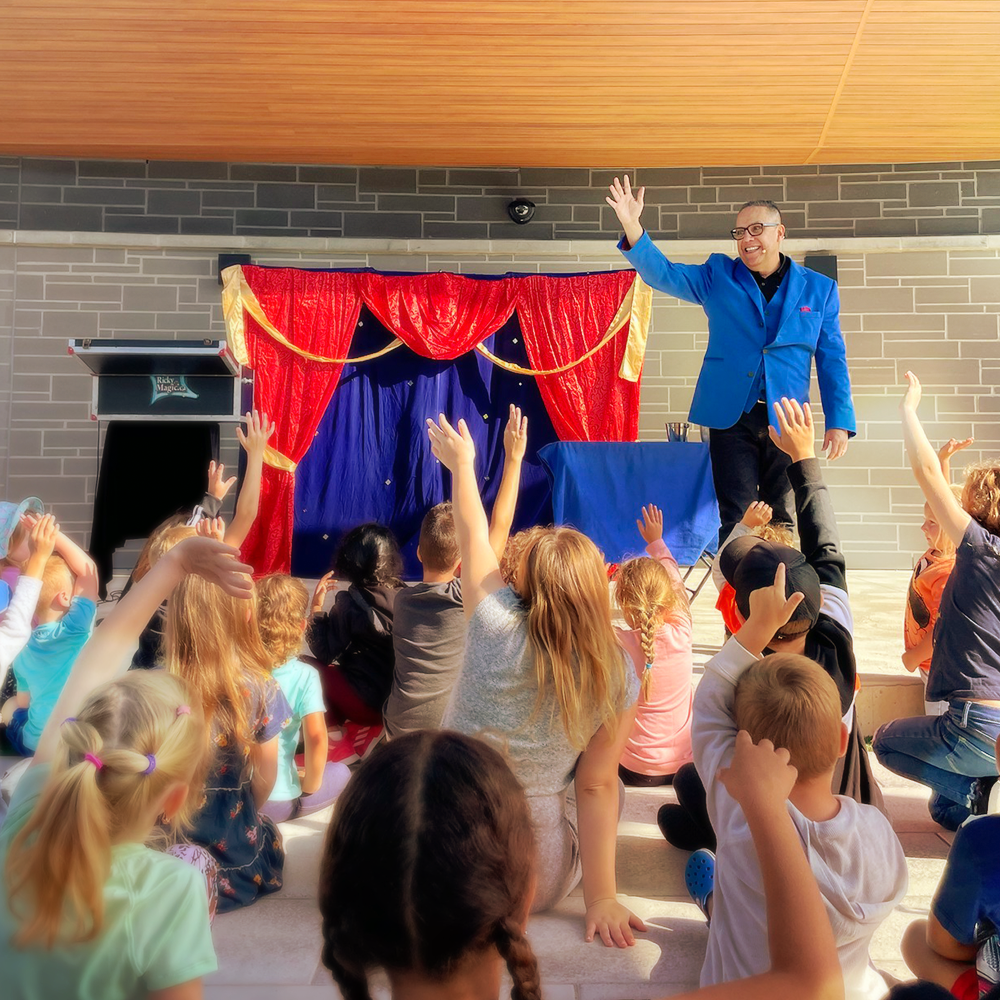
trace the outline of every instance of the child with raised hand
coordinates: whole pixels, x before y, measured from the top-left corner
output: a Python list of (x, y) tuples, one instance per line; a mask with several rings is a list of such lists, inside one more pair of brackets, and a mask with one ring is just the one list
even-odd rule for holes
[[(329, 726), (347, 725), (340, 752), (363, 757), (382, 733), (382, 710), (391, 690), (394, 669), (393, 626), (395, 600), (402, 587), (402, 559), (397, 541), (391, 530), (377, 523), (367, 523), (350, 530), (339, 545), (332, 570), (317, 582), (305, 639), (321, 665), (320, 671)], [(335, 587), (338, 578), (349, 582), (347, 591), (339, 591), (329, 612), (323, 610), (326, 595)]]
[(6, 736), (13, 748), (22, 756), (32, 756), (46, 723), (76, 659), (94, 628), (99, 585), (95, 564), (82, 549), (61, 532), (57, 531), (54, 538), (54, 554), (47, 559), (42, 574), (42, 584), (35, 612), (37, 624), (24, 648), (15, 658), (12, 667), (17, 682), (16, 709), (6, 705), (3, 713), (7, 721)]
[(276, 431), (276, 426), (264, 413), (254, 410), (245, 414), (246, 432), (237, 424), (236, 435), (247, 456), (247, 462), (243, 481), (237, 501), (233, 518), (226, 530), (226, 543), (240, 547), (258, 515), (264, 457), (270, 439)]
[[(703, 985), (730, 981), (764, 971), (764, 897), (756, 858), (747, 835), (747, 820), (739, 805), (715, 781), (733, 757), (739, 730), (746, 730), (753, 740), (767, 739), (787, 749), (798, 774), (786, 805), (823, 895), (835, 938), (847, 995), (854, 1000), (875, 1000), (885, 995), (885, 983), (871, 965), (868, 952), (871, 936), (906, 892), (907, 870), (904, 854), (888, 820), (875, 808), (830, 791), (836, 765), (847, 749), (849, 736), (836, 683), (816, 662), (798, 653), (777, 652), (761, 657), (796, 622), (795, 611), (809, 600), (801, 591), (787, 593), (785, 562), (771, 558), (769, 568), (758, 567), (759, 575), (774, 582), (751, 592), (749, 614), (739, 631), (708, 664), (695, 696), (693, 739), (695, 763), (706, 787), (708, 814), (718, 839), (718, 865), (707, 850), (696, 852), (689, 861), (686, 880), (695, 900), (707, 913), (711, 899), (709, 938), (701, 979)], [(762, 547), (758, 559), (769, 555)]]
[(693, 695), (692, 678), (692, 622), (687, 593), (676, 562), (663, 540), (663, 513), (654, 503), (642, 507), (642, 520), (635, 523), (646, 544), (647, 557), (627, 560), (620, 566), (615, 577), (615, 596), (628, 628), (615, 627), (619, 639), (632, 661), (641, 683), (635, 721), (619, 763), (618, 774), (625, 785), (648, 787), (669, 784), (678, 768), (692, 760), (690, 728)]
[(18, 504), (6, 501), (0, 502), (0, 615), (4, 611), (10, 602), (14, 588), (24, 565), (29, 556), (28, 537), (32, 526), (25, 515), (32, 514), (40, 517), (44, 510), (41, 500), (36, 497), (29, 497)]
[[(928, 548), (916, 563), (909, 583), (904, 616), (904, 652), (902, 656), (902, 664), (910, 672), (918, 671), (925, 689), (933, 648), (933, 631), (937, 620), (942, 594), (955, 564), (955, 546), (934, 516), (929, 504), (924, 503), (924, 520), (921, 526)], [(950, 457), (974, 443), (971, 437), (961, 441), (952, 438), (939, 449), (938, 456), (944, 478), (950, 484)], [(940, 715), (949, 708), (947, 702), (924, 702), (927, 715)], [(959, 500), (961, 496), (961, 487), (952, 486)]]
[(0, 964), (7, 998), (78, 997), (112, 1000), (150, 995), (162, 1000), (181, 1000), (200, 995), (200, 978), (216, 968), (203, 875), (177, 858), (145, 847), (163, 816), (174, 830), (182, 829), (200, 795), (207, 736), (202, 714), (183, 683), (165, 673), (122, 675), (137, 635), (157, 605), (185, 577), (197, 573), (244, 599), (250, 595), (249, 567), (235, 561), (236, 550), (208, 539), (192, 539), (176, 547), (117, 605), (79, 655), (40, 738), (34, 758), (16, 790), (0, 838), (5, 902), (0, 908)]
[[(586, 940), (598, 933), (606, 945), (623, 947), (635, 944), (632, 929), (646, 926), (616, 899), (615, 852), (619, 798), (618, 764), (634, 720), (639, 683), (614, 634), (607, 580), (602, 557), (593, 542), (571, 528), (553, 528), (535, 533), (524, 547), (516, 577), (518, 593), (505, 586), (490, 539), (475, 472), (475, 446), (464, 420), (454, 429), (442, 414), (438, 423), (427, 420), (433, 454), (452, 472), (453, 506), (460, 551), (463, 604), (468, 623), (465, 663), (444, 719), (444, 727), (503, 741), (514, 771), (528, 794), (538, 843), (536, 910), (555, 906), (583, 876)], [(567, 809), (567, 791), (575, 783), (576, 815)]]
[[(291, 709), (290, 722), (280, 733), (276, 781), (261, 813), (278, 823), (314, 813), (330, 805), (349, 781), (350, 771), (344, 763), (327, 761), (328, 741), (321, 681), (316, 668), (298, 659), (309, 608), (309, 593), (301, 582), (285, 574), (272, 574), (257, 581), (258, 615), (261, 638), (270, 658), (273, 678), (277, 681)], [(300, 772), (295, 759), (301, 732), (304, 737), (304, 769)]]
[(931, 786), (930, 814), (934, 820), (949, 829), (956, 829), (985, 798), (986, 784), (978, 779), (996, 777), (996, 741), (1000, 733), (1000, 553), (1000, 462), (993, 459), (968, 468), (960, 504), (955, 497), (917, 416), (922, 386), (912, 372), (907, 372), (908, 387), (901, 404), (904, 443), (913, 472), (935, 519), (956, 548), (955, 567), (942, 595), (926, 692), (928, 701), (947, 701), (951, 708), (943, 715), (897, 720), (882, 726), (872, 744), (879, 761), (894, 772)]
[[(451, 732), (410, 733), (379, 748), (362, 766), (341, 799), (324, 846), (319, 895), (323, 924), (323, 960), (346, 1000), (371, 1000), (367, 975), (380, 968), (388, 974), (392, 1000), (432, 996), (497, 996), (504, 963), (512, 979), (512, 1000), (539, 1000), (542, 994), (537, 963), (525, 930), (534, 884), (534, 831), (524, 791), (499, 753), (477, 739)], [(785, 750), (775, 751), (766, 740), (756, 746), (741, 732), (730, 767), (718, 775), (741, 804), (758, 854), (767, 904), (770, 970), (760, 976), (687, 994), (689, 1000), (842, 1000), (843, 984), (828, 918), (785, 804), (796, 775)]]
[[(395, 663), (392, 689), (384, 709), (386, 733), (393, 738), (418, 729), (439, 728), (464, 658), (466, 627), (463, 611), (461, 581), (457, 576), (461, 558), (451, 502), (432, 506), (422, 521), (417, 551), (423, 570), (423, 582), (400, 590), (394, 601), (393, 640)], [(520, 473), (527, 446), (528, 419), (512, 404), (504, 434), (504, 468), (490, 522), (490, 543), (499, 560), (504, 555), (514, 515), (520, 482)]]

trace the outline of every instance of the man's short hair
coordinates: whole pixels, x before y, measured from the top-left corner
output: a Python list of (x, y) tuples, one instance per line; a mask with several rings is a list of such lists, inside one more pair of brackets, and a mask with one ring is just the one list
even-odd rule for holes
[(839, 692), (833, 679), (814, 661), (800, 654), (776, 653), (760, 659), (742, 674), (737, 683), (734, 698), (734, 718), (738, 728), (746, 730), (755, 743), (764, 738), (771, 740), (775, 747), (787, 749), (800, 780), (814, 777), (833, 769), (839, 756), (842, 718)]
[(778, 223), (782, 223), (781, 211), (773, 201), (766, 199), (749, 200), (743, 204), (739, 210), (740, 213), (745, 209), (751, 207), (764, 207), (777, 216)]
[(53, 554), (46, 561), (42, 574), (42, 583), (36, 608), (36, 615), (49, 611), (56, 594), (67, 587), (71, 592), (75, 585), (75, 578), (64, 558), (57, 554)]
[(422, 522), (419, 537), (420, 560), (426, 568), (433, 571), (442, 572), (450, 570), (461, 559), (451, 502), (442, 502), (429, 509)]

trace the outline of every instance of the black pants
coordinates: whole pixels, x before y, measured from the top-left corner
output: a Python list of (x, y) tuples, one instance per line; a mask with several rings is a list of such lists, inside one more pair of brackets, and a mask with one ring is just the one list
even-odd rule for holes
[(693, 851), (703, 848), (715, 851), (717, 845), (716, 838), (707, 810), (706, 791), (694, 764), (690, 763), (682, 766), (674, 775), (673, 786), (679, 805), (665, 804), (658, 810), (657, 821), (661, 832), (669, 843), (680, 850)]
[(761, 402), (742, 415), (735, 425), (726, 429), (710, 429), (710, 450), (715, 488), (719, 506), (721, 525), (718, 544), (723, 544), (751, 502), (762, 500), (773, 508), (773, 522), (791, 525), (793, 521), (794, 500), (786, 472), (791, 459), (771, 441), (768, 432), (767, 404)]

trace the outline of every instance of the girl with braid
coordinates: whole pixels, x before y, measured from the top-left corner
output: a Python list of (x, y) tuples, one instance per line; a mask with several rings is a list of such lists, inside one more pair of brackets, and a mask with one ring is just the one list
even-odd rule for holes
[[(524, 932), (536, 882), (533, 822), (523, 789), (499, 753), (478, 739), (453, 732), (418, 731), (381, 745), (361, 766), (341, 797), (324, 846), (319, 890), (324, 960), (345, 1000), (372, 1000), (367, 975), (380, 968), (388, 974), (392, 1000), (479, 1000), (498, 997), (504, 963), (512, 981), (511, 1000), (541, 1000), (538, 964)], [(682, 1000), (843, 1000), (843, 982), (830, 923), (787, 807), (787, 798), (797, 775), (786, 750), (776, 750), (766, 739), (756, 745), (741, 731), (730, 766), (719, 772), (719, 779), (742, 806), (758, 854), (767, 907), (770, 969), (762, 975), (685, 994)]]
[(663, 513), (651, 503), (642, 509), (642, 521), (636, 521), (649, 555), (622, 563), (615, 577), (616, 598), (628, 628), (616, 627), (619, 640), (630, 656), (641, 683), (635, 721), (618, 765), (619, 776), (625, 785), (649, 787), (670, 784), (678, 768), (692, 761), (691, 732), (693, 694), (692, 677), (692, 622), (687, 593), (675, 559), (663, 540)]
[(135, 641), (152, 613), (183, 579), (199, 575), (242, 600), (251, 597), (250, 567), (237, 562), (238, 550), (210, 538), (191, 538), (176, 546), (123, 598), (80, 652), (41, 737), (34, 757), (15, 790), (0, 838), (0, 956), (5, 1000), (34, 1000), (41, 997), (117, 1000), (149, 996), (161, 1000), (187, 1000), (201, 996), (201, 977), (217, 968), (210, 930), (210, 899), (203, 861), (184, 851), (187, 862), (163, 849), (169, 835), (182, 831), (201, 798), (208, 751), (208, 727), (199, 705), (185, 682), (162, 671), (125, 673)]

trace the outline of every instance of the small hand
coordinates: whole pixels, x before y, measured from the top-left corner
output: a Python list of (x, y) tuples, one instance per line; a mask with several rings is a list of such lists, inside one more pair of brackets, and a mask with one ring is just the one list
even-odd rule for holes
[(178, 560), (185, 573), (198, 575), (219, 586), (229, 595), (242, 599), (248, 599), (253, 596), (252, 566), (239, 561), (239, 549), (212, 538), (194, 536), (183, 540), (163, 557)]
[(771, 522), (773, 514), (772, 508), (766, 503), (762, 501), (754, 501), (747, 508), (741, 520), (742, 524), (751, 529), (763, 526)]
[(911, 371), (907, 371), (904, 376), (908, 383), (908, 387), (900, 404), (900, 408), (901, 412), (916, 412), (922, 395), (921, 385), (918, 379)]
[(504, 447), (507, 458), (513, 460), (522, 461), (526, 455), (527, 443), (528, 417), (522, 415), (520, 408), (511, 403), (509, 417), (504, 433)]
[(213, 519), (204, 518), (196, 524), (195, 528), (197, 536), (204, 537), (214, 538), (223, 542), (225, 533), (225, 520), (221, 517), (217, 517)]
[(912, 648), (901, 653), (901, 661), (905, 669), (910, 672), (914, 672), (920, 665), (922, 661)]
[(642, 508), (642, 521), (637, 520), (636, 524), (640, 534), (648, 546), (663, 537), (663, 511), (654, 504), (650, 503)]
[(232, 476), (227, 480), (223, 479), (225, 469), (225, 465), (221, 463), (216, 463), (214, 460), (209, 463), (208, 472), (208, 485), (207, 492), (212, 496), (221, 501), (236, 482), (237, 476)]
[(272, 423), (266, 415), (255, 410), (246, 414), (244, 418), (248, 426), (245, 434), (238, 424), (235, 433), (241, 445), (249, 456), (262, 457), (269, 440), (276, 430), (276, 425)]
[(956, 453), (969, 447), (974, 443), (974, 438), (970, 437), (963, 440), (959, 440), (951, 438), (944, 444), (940, 448), (938, 453), (939, 461), (947, 461)]
[(752, 592), (749, 599), (750, 614), (744, 627), (751, 626), (760, 629), (762, 635), (766, 634), (767, 640), (780, 630), (790, 619), (793, 612), (805, 597), (801, 592), (796, 592), (786, 599), (785, 595), (786, 583), (786, 568), (784, 563), (779, 563), (776, 570), (773, 584), (768, 587), (763, 587)]
[(37, 557), (44, 563), (52, 553), (60, 527), (52, 514), (46, 514), (37, 518), (31, 528), (28, 539), (30, 557)]
[(429, 417), (427, 423), (428, 433), (432, 448), (432, 452), (440, 462), (454, 474), (463, 463), (474, 467), (475, 453), (475, 445), (464, 419), (458, 421), (457, 429), (449, 423), (444, 414), (440, 414), (437, 424)]
[(823, 442), (822, 450), (827, 453), (827, 459), (834, 462), (846, 453), (849, 437), (847, 430), (837, 428), (831, 428), (826, 431)]
[(813, 420), (809, 403), (802, 405), (796, 400), (783, 397), (779, 403), (775, 403), (774, 408), (778, 423), (778, 431), (771, 425), (768, 429), (770, 438), (775, 445), (791, 457), (793, 462), (815, 457)]
[(322, 611), (327, 594), (336, 587), (336, 579), (334, 571), (330, 571), (323, 576), (317, 583), (313, 595), (311, 607), (313, 614)]
[(597, 901), (587, 909), (585, 919), (586, 928), (585, 937), (586, 942), (593, 941), (596, 932), (607, 947), (630, 947), (636, 944), (632, 929), (643, 931), (648, 930), (644, 922), (614, 898)]
[(634, 196), (631, 186), (629, 176), (625, 173), (623, 185), (616, 176), (610, 187), (611, 196), (606, 198), (606, 202), (613, 208), (619, 220), (624, 227), (638, 222), (644, 207), (644, 187), (640, 187)]
[(746, 730), (740, 730), (736, 737), (734, 754), (729, 766), (718, 771), (717, 776), (732, 797), (737, 801), (748, 816), (762, 810), (782, 808), (796, 782), (798, 771), (790, 763), (790, 755), (788, 749), (776, 749), (770, 740), (763, 739), (755, 746)]

